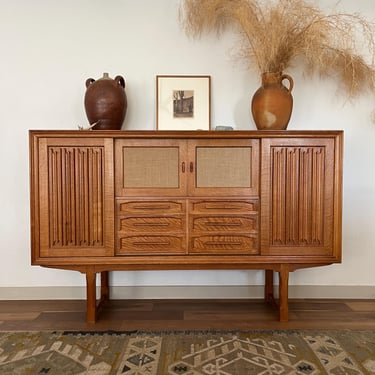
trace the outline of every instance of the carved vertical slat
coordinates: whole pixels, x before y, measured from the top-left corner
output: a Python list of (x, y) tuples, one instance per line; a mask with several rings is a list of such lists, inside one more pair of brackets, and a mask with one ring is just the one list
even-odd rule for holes
[(279, 148), (273, 150), (273, 183), (272, 200), (273, 204), (272, 215), (272, 236), (274, 244), (281, 244), (285, 243), (285, 174), (285, 150)]
[[(89, 197), (89, 185), (88, 183), (89, 179), (89, 174), (88, 169), (89, 163), (88, 154), (87, 150), (81, 150), (82, 173), (82, 190), (85, 197)], [(85, 245), (89, 246), (90, 230), (89, 225), (89, 221), (84, 219), (89, 216), (89, 203), (87, 199), (82, 201), (82, 205), (84, 209), (81, 213), (81, 218), (83, 224), (84, 232), (83, 240)]]
[(94, 211), (93, 209), (94, 228), (93, 239), (92, 237), (93, 244), (99, 243), (100, 233), (99, 223), (101, 218), (97, 215), (100, 215), (100, 204), (98, 204), (98, 198), (100, 195), (100, 190), (98, 185), (98, 181), (100, 178), (100, 174), (98, 170), (99, 165), (98, 164), (98, 154), (95, 152), (92, 153), (93, 163), (92, 162), (93, 170), (93, 176), (92, 180), (93, 190), (93, 198), (92, 196), (93, 205)]
[(52, 152), (50, 152), (49, 159), (49, 167), (48, 174), (49, 178), (48, 185), (50, 189), (48, 193), (49, 200), (48, 204), (50, 212), (49, 219), (49, 225), (50, 229), (49, 234), (49, 241), (53, 246), (56, 242), (57, 237), (56, 230), (57, 226), (55, 221), (57, 220), (57, 215), (56, 200), (53, 198), (57, 195), (52, 191), (51, 187), (56, 187), (56, 184), (51, 183), (55, 179), (54, 172), (57, 169), (54, 167), (55, 161), (55, 154)]
[(88, 200), (88, 209), (89, 207), (88, 217), (92, 224), (88, 227), (89, 231), (89, 244), (90, 246), (95, 235), (96, 220), (95, 213), (94, 201), (93, 200), (94, 190), (95, 186), (91, 183), (93, 180), (93, 165), (92, 154), (88, 152), (88, 181), (87, 179), (88, 185), (88, 194), (87, 198)]
[(103, 225), (103, 207), (102, 202), (103, 192), (102, 187), (103, 175), (102, 173), (103, 169), (102, 160), (103, 158), (101, 150), (92, 150), (93, 162), (93, 170), (94, 174), (92, 183), (94, 187), (95, 193), (93, 197), (95, 210), (94, 215), (95, 221), (95, 235), (93, 239), (95, 244), (99, 244), (103, 243), (103, 235), (102, 231)]
[(81, 178), (82, 173), (81, 150), (78, 149), (75, 155), (75, 166), (76, 164), (75, 173), (75, 179), (77, 182), (77, 188), (75, 191), (75, 198), (77, 203), (75, 207), (75, 215), (77, 219), (76, 227), (77, 233), (77, 241), (79, 241), (79, 245), (82, 245), (84, 242), (84, 232), (82, 228), (82, 224), (83, 224), (81, 212), (84, 212), (84, 205), (79, 198), (82, 193), (82, 176)]
[(59, 246), (59, 239), (61, 239), (61, 202), (59, 198), (61, 197), (61, 193), (60, 189), (61, 185), (60, 178), (61, 180), (61, 174), (59, 173), (60, 157), (60, 153), (55, 151), (55, 150), (51, 148), (49, 158), (49, 181), (48, 185), (50, 188), (49, 195), (48, 193), (49, 200), (50, 216), (49, 214), (50, 237), (50, 243), (54, 246)]
[(69, 163), (66, 151), (67, 150), (63, 148), (62, 153), (63, 166), (62, 171), (63, 171), (62, 178), (62, 195), (63, 201), (62, 199), (63, 204), (62, 231), (63, 235), (62, 240), (63, 246), (68, 246), (68, 234), (70, 230), (69, 209), (69, 191), (71, 190), (71, 186), (69, 184), (69, 177), (67, 174), (69, 167)]
[(62, 209), (61, 214), (61, 221), (59, 224), (60, 226), (61, 236), (59, 239), (60, 246), (64, 246), (66, 245), (65, 240), (66, 242), (66, 219), (65, 221), (66, 213), (66, 195), (65, 191), (67, 186), (66, 183), (66, 174), (65, 176), (66, 166), (65, 154), (64, 150), (66, 149), (60, 149), (61, 164), (60, 168), (61, 172), (61, 180), (59, 188), (60, 196), (61, 197), (57, 197), (57, 199), (61, 198), (61, 205)]
[(312, 243), (316, 245), (321, 245), (323, 240), (324, 234), (324, 223), (323, 219), (324, 215), (324, 187), (325, 183), (324, 178), (324, 154), (322, 150), (323, 149), (315, 148), (313, 152), (314, 152), (312, 171), (312, 185), (313, 189), (312, 196), (312, 215), (311, 219), (312, 227)]
[(286, 239), (286, 244), (291, 245), (296, 245), (296, 238), (298, 238), (298, 229), (299, 227), (298, 222), (299, 218), (298, 201), (298, 197), (299, 185), (298, 181), (299, 177), (299, 152), (294, 148), (290, 148), (292, 149), (287, 149), (286, 170), (285, 193), (285, 201), (286, 213), (285, 217)]
[(300, 172), (299, 195), (299, 236), (298, 241), (300, 245), (306, 245), (311, 243), (311, 221), (310, 219), (312, 206), (311, 205), (312, 179), (311, 172), (312, 168), (312, 157), (311, 148), (300, 148)]
[(86, 173), (87, 165), (87, 151), (78, 148), (75, 154), (75, 179), (77, 182), (77, 187), (75, 191), (76, 201), (77, 203), (75, 209), (77, 221), (76, 220), (77, 242), (80, 246), (88, 245), (88, 221), (84, 219), (88, 216), (88, 209), (87, 200), (83, 199), (80, 199), (80, 197), (87, 196), (87, 171)]
[(75, 149), (71, 149), (66, 151), (67, 161), (67, 173), (68, 185), (67, 194), (68, 210), (67, 215), (68, 213), (67, 220), (69, 229), (67, 232), (67, 244), (72, 245), (76, 245), (76, 223), (75, 208), (76, 204), (75, 195), (76, 187), (75, 178), (75, 159), (74, 155), (75, 153)]

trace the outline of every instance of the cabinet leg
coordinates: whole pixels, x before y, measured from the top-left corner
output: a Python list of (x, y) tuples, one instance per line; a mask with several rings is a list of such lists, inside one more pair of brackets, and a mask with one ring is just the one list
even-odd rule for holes
[(288, 320), (289, 309), (288, 308), (288, 289), (289, 271), (289, 267), (286, 265), (281, 265), (281, 268), (279, 274), (279, 318), (281, 322), (287, 322)]
[(273, 302), (274, 300), (274, 291), (273, 293), (274, 285), (274, 271), (272, 270), (265, 270), (265, 288), (264, 293), (265, 291), (264, 297), (266, 302)]
[(87, 323), (95, 323), (96, 321), (97, 314), (96, 303), (96, 273), (91, 271), (87, 271), (89, 272), (86, 272), (86, 319)]
[(101, 296), (100, 300), (103, 302), (104, 301), (108, 301), (110, 297), (109, 294), (109, 271), (105, 271), (101, 272)]

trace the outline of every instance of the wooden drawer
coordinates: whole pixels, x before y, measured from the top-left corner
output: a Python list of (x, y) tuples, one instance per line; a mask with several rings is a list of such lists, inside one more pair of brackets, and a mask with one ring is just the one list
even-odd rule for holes
[(254, 200), (216, 200), (203, 200), (191, 201), (190, 212), (195, 213), (218, 214), (218, 213), (223, 214), (227, 213), (232, 214), (247, 213), (245, 214), (257, 213), (259, 205), (258, 200), (254, 199)]
[(193, 236), (191, 240), (190, 253), (209, 254), (259, 254), (258, 245), (258, 239), (257, 235), (205, 235), (203, 236)]
[(146, 235), (124, 236), (119, 235), (117, 244), (116, 255), (146, 254), (165, 254), (165, 255), (186, 253), (186, 238), (182, 235)]
[(164, 216), (146, 217), (143, 216), (139, 217), (117, 217), (118, 226), (117, 227), (119, 232), (144, 232), (149, 233), (172, 232), (182, 232), (185, 228), (185, 216), (169, 217), (168, 216), (162, 217)]
[(157, 214), (170, 214), (181, 213), (185, 212), (186, 203), (182, 200), (178, 200), (174, 201), (166, 200), (155, 201), (147, 200), (117, 200), (117, 215), (126, 214), (146, 214), (150, 215)]
[(191, 227), (194, 233), (195, 232), (247, 232), (247, 233), (251, 232), (256, 233), (258, 230), (258, 215), (246, 216), (217, 216), (207, 216), (191, 217)]

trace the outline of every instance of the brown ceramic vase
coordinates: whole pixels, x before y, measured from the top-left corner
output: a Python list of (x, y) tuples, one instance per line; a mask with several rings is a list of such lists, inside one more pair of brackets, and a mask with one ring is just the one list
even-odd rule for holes
[(92, 128), (95, 130), (120, 130), (124, 121), (127, 109), (127, 99), (125, 91), (125, 79), (121, 76), (116, 76), (114, 80), (109, 77), (108, 73), (104, 73), (102, 78), (95, 80), (91, 78), (86, 80), (86, 87), (87, 89), (85, 94), (84, 103), (86, 114), (89, 121), (90, 125), (97, 124)]
[[(291, 94), (293, 87), (293, 79), (288, 75), (280, 72), (274, 73), (268, 72), (262, 74), (262, 85), (255, 93), (252, 99), (251, 108), (254, 121), (258, 130), (285, 130), (287, 127), (291, 116), (293, 105), (293, 98)], [(283, 85), (284, 80), (289, 80), (289, 88)]]

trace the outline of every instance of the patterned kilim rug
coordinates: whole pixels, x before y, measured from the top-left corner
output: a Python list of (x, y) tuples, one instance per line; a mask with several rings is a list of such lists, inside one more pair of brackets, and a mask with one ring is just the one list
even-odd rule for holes
[(70, 374), (181, 375), (238, 375), (331, 374), (336, 375), (375, 374), (375, 331), (268, 331), (234, 332), (93, 332), (0, 332), (0, 375), (39, 374)]

